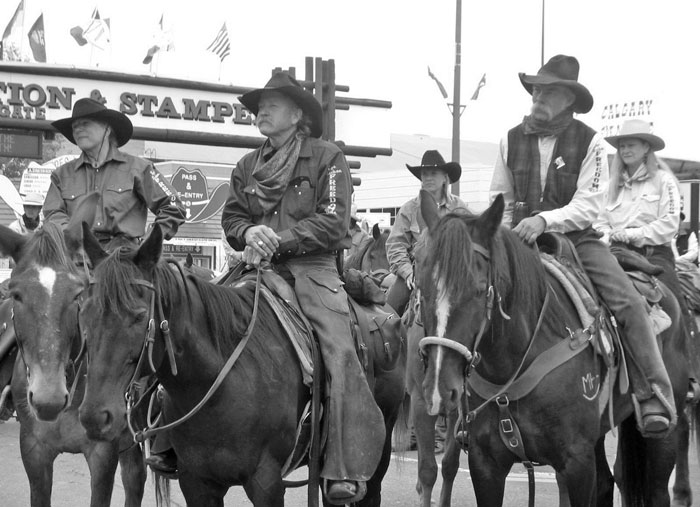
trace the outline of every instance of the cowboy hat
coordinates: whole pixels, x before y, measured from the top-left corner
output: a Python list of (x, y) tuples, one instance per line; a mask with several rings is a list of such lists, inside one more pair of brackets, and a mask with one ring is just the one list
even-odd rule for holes
[(23, 206), (43, 206), (44, 201), (44, 197), (37, 193), (29, 193), (23, 197), (22, 202)]
[(658, 151), (664, 149), (665, 143), (663, 139), (653, 134), (651, 124), (643, 120), (633, 119), (635, 120), (626, 120), (621, 127), (618, 135), (606, 137), (605, 140), (610, 144), (617, 149), (621, 139), (626, 138), (636, 138), (648, 143), (652, 151)]
[(80, 98), (75, 104), (73, 108), (71, 117), (58, 120), (52, 122), (52, 126), (67, 138), (72, 144), (76, 144), (72, 130), (72, 125), (75, 120), (84, 118), (102, 121), (110, 126), (116, 135), (117, 145), (120, 147), (127, 143), (133, 134), (133, 125), (126, 115), (118, 111), (106, 108), (102, 103), (90, 98)]
[(446, 163), (440, 153), (436, 150), (428, 150), (423, 155), (420, 166), (412, 166), (406, 165), (410, 172), (419, 179), (421, 179), (421, 173), (423, 169), (437, 169), (445, 171), (448, 176), (451, 184), (455, 182), (461, 177), (461, 167), (459, 163), (455, 162)]
[(576, 99), (573, 105), (574, 112), (579, 113), (588, 113), (592, 108), (593, 104), (593, 100), (592, 96), (587, 88), (578, 82), (579, 66), (578, 60), (575, 57), (563, 55), (556, 55), (540, 68), (536, 75), (528, 75), (523, 72), (519, 73), (519, 79), (526, 90), (531, 94), (534, 85), (557, 85), (564, 86), (571, 90), (575, 95)]
[(321, 136), (323, 128), (323, 113), (322, 106), (312, 94), (303, 89), (296, 79), (295, 79), (286, 72), (280, 71), (274, 74), (264, 87), (250, 91), (237, 98), (250, 112), (257, 116), (258, 112), (260, 99), (263, 93), (267, 91), (276, 91), (290, 98), (311, 120), (311, 136), (318, 138)]

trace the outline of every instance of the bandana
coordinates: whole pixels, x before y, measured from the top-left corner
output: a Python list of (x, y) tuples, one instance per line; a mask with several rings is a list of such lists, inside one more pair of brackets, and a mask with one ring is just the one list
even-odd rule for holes
[(284, 145), (277, 150), (268, 161), (264, 161), (263, 150), (261, 151), (252, 174), (254, 180), (253, 184), (261, 206), (266, 213), (274, 209), (280, 201), (289, 182), (298, 158), (303, 138), (303, 134), (296, 134)]
[(641, 164), (634, 173), (630, 176), (626, 170), (621, 171), (620, 176), (619, 187), (624, 187), (628, 189), (631, 189), (633, 183), (639, 181), (643, 181), (649, 178), (649, 174), (647, 168), (645, 164)]
[(533, 134), (539, 136), (558, 136), (565, 131), (573, 119), (573, 112), (568, 110), (559, 114), (558, 116), (547, 122), (534, 119), (532, 116), (525, 116), (523, 119), (523, 126), (525, 135), (529, 135)]

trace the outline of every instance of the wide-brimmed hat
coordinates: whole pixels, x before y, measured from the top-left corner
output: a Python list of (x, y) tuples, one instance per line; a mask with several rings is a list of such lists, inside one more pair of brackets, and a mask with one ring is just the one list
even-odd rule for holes
[(124, 114), (115, 110), (109, 109), (99, 102), (90, 98), (80, 98), (75, 104), (73, 108), (71, 117), (58, 120), (52, 122), (52, 126), (67, 138), (71, 143), (76, 144), (72, 130), (72, 125), (75, 120), (83, 118), (93, 119), (101, 121), (109, 125), (115, 133), (117, 141), (117, 145), (120, 147), (127, 143), (133, 134), (133, 126), (129, 118)]
[(259, 102), (263, 92), (270, 91), (275, 91), (281, 93), (294, 101), (311, 120), (311, 136), (318, 138), (321, 136), (323, 129), (323, 111), (321, 105), (312, 94), (302, 88), (298, 81), (291, 76), (286, 72), (281, 71), (275, 73), (267, 83), (264, 88), (256, 89), (239, 96), (238, 99), (243, 105), (255, 115), (258, 115)]
[(665, 143), (663, 139), (656, 135), (652, 134), (652, 127), (650, 123), (643, 120), (636, 119), (632, 120), (626, 120), (621, 127), (618, 135), (606, 137), (607, 142), (617, 149), (621, 139), (626, 138), (634, 138), (639, 139), (648, 143), (652, 151), (658, 151), (665, 148)]
[(587, 113), (592, 109), (593, 103), (593, 97), (587, 88), (578, 82), (579, 66), (578, 60), (575, 57), (563, 55), (556, 55), (540, 68), (536, 75), (528, 75), (524, 73), (519, 73), (519, 78), (522, 84), (528, 93), (532, 94), (533, 85), (557, 85), (564, 86), (571, 90), (575, 95), (576, 99), (573, 105), (574, 112), (581, 113)]
[(36, 193), (29, 193), (22, 198), (22, 204), (25, 206), (43, 206), (44, 201), (44, 197), (40, 194)]
[(461, 177), (461, 167), (459, 163), (455, 162), (446, 163), (444, 159), (437, 150), (428, 150), (423, 155), (420, 166), (411, 166), (407, 164), (406, 165), (410, 172), (419, 179), (421, 179), (421, 174), (423, 169), (437, 169), (445, 171), (449, 177), (450, 183), (456, 182)]

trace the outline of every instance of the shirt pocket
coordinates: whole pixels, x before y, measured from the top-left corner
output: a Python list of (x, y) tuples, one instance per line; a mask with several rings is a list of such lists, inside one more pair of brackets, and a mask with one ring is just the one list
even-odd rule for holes
[(311, 216), (315, 214), (315, 190), (308, 178), (296, 178), (290, 182), (285, 194), (283, 201), (283, 206), (282, 213), (298, 221)]
[(661, 196), (658, 194), (642, 194), (639, 198), (638, 204), (639, 206), (639, 214), (641, 218), (645, 219), (646, 222), (650, 222), (659, 218), (659, 205)]
[(103, 206), (107, 214), (112, 216), (125, 213), (134, 207), (135, 201), (133, 180), (123, 180), (109, 183), (103, 191)]
[(322, 303), (324, 307), (337, 313), (344, 315), (349, 315), (349, 310), (346, 291), (343, 288), (343, 284), (341, 280), (334, 277), (326, 277), (315, 274), (307, 274), (312, 287), (318, 297), (318, 301)]

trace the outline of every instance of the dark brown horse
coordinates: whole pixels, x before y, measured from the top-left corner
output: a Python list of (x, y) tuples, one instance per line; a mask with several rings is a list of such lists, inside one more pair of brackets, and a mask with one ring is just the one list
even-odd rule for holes
[[(409, 348), (408, 368), (424, 368), (421, 387), (410, 395), (421, 398), (428, 416), (459, 413), (467, 423), (470, 470), (478, 505), (502, 506), (506, 476), (515, 462), (547, 464), (556, 470), (564, 504), (582, 507), (593, 505), (612, 505), (612, 478), (604, 456), (603, 436), (608, 429), (606, 397), (611, 391), (609, 373), (584, 334), (576, 332), (582, 328), (579, 314), (560, 284), (546, 274), (538, 253), (521, 242), (511, 230), (500, 227), (504, 205), (501, 196), (480, 216), (448, 215), (439, 221), (433, 206), (422, 205), (422, 213), (428, 224), (425, 253), (417, 259), (425, 335), (415, 351)], [(629, 394), (619, 395), (616, 387), (614, 401), (615, 425), (619, 424), (618, 482), (625, 505), (669, 505), (668, 481), (677, 459), (678, 431), (663, 439), (641, 439), (636, 428)], [(671, 378), (679, 415), (684, 411), (688, 375), (684, 334), (679, 331), (680, 310), (674, 296), (664, 288), (663, 307), (674, 323), (661, 336), (664, 360)], [(425, 472), (428, 483), (424, 490), (430, 491), (435, 473)], [(449, 505), (449, 495), (442, 495), (441, 506)], [(431, 468), (419, 463), (420, 475)], [(451, 482), (455, 471), (442, 472)], [(456, 468), (455, 459), (447, 463)]]
[[(268, 300), (259, 294), (256, 283), (248, 282), (226, 287), (210, 284), (190, 276), (183, 276), (161, 259), (162, 239), (161, 229), (157, 226), (137, 251), (116, 251), (109, 255), (96, 248), (88, 233), (85, 248), (95, 266), (94, 283), (81, 310), (80, 321), (88, 336), (88, 389), (80, 410), (81, 420), (92, 437), (110, 439), (124, 430), (129, 419), (123, 397), (137, 368), (151, 365), (165, 390), (163, 413), (165, 422), (178, 420), (199, 404), (218, 377), (221, 381), (213, 395), (187, 420), (170, 429), (170, 439), (178, 456), (180, 487), (189, 505), (220, 506), (229, 487), (241, 484), (255, 506), (273, 507), (284, 505), (283, 468), (293, 449), (297, 424), (309, 399), (309, 387), (305, 385), (294, 348)], [(396, 357), (400, 347), (392, 343), (394, 354), (375, 365), (375, 397), (385, 414), (387, 425), (392, 425), (403, 397), (402, 368)], [(388, 464), (390, 449), (389, 442), (378, 471), (368, 485), (368, 493), (360, 505), (379, 506), (381, 480)], [(225, 376), (219, 377), (225, 363), (233, 357), (233, 365)], [(367, 352), (376, 355), (378, 349), (384, 355), (384, 346), (368, 347)], [(154, 320), (166, 323), (169, 333), (163, 332), (164, 326), (154, 326)]]
[(369, 274), (377, 284), (386, 291), (393, 282), (396, 276), (389, 273), (389, 265), (386, 254), (386, 241), (389, 235), (390, 230), (382, 230), (378, 224), (374, 224), (371, 230), (372, 234), (363, 239), (355, 250), (349, 252), (345, 262), (344, 268), (348, 269), (352, 268)]
[[(12, 256), (16, 262), (10, 284), (10, 300), (19, 351), (12, 378), (12, 395), (20, 424), (20, 447), (22, 459), (30, 483), (32, 507), (50, 506), (54, 461), (59, 453), (83, 453), (90, 469), (91, 495), (90, 506), (109, 507), (117, 464), (121, 464), (122, 476), (126, 497), (124, 505), (132, 507), (141, 505), (146, 474), (139, 446), (134, 445), (129, 432), (116, 433), (111, 440), (91, 441), (78, 420), (78, 411), (85, 389), (85, 359), (80, 353), (83, 344), (78, 326), (78, 314), (81, 294), (87, 283), (85, 272), (77, 269), (72, 261), (60, 226), (48, 222), (31, 237), (19, 235), (0, 225), (0, 249), (3, 254)], [(81, 215), (77, 214), (67, 230), (80, 230), (79, 223)]]

